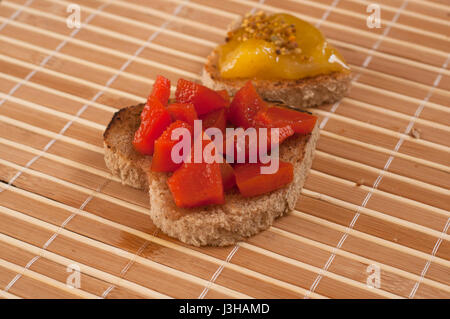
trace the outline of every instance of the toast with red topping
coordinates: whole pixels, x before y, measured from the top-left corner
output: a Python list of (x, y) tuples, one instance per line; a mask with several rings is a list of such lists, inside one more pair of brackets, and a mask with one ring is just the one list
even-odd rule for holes
[[(179, 198), (173, 188), (175, 177), (181, 176), (181, 182), (188, 167), (183, 166), (172, 172), (158, 172), (152, 169), (152, 162), (155, 155), (144, 155), (135, 149), (135, 136), (141, 125), (141, 115), (146, 106), (140, 104), (122, 109), (115, 113), (104, 134), (105, 162), (114, 175), (119, 177), (125, 185), (148, 191), (150, 200), (149, 214), (154, 224), (167, 234), (191, 245), (200, 246), (206, 245), (219, 246), (231, 245), (270, 227), (276, 218), (293, 210), (299, 196), (312, 162), (315, 147), (319, 134), (318, 124), (314, 121), (309, 133), (290, 135), (279, 146), (280, 167), (289, 174), (289, 168), (292, 169), (292, 181), (269, 189), (265, 193), (255, 192), (254, 187), (260, 179), (245, 179), (247, 175), (253, 174), (251, 170), (246, 170), (245, 164), (237, 164), (233, 167), (237, 177), (245, 180), (238, 186), (224, 187), (223, 198), (220, 204), (210, 204), (193, 207), (182, 206), (179, 202), (187, 199)], [(267, 112), (263, 114), (266, 120), (273, 114)], [(226, 164), (226, 170), (233, 170), (231, 166)], [(237, 171), (244, 171), (240, 176)], [(156, 145), (155, 152), (159, 152)], [(194, 188), (200, 186), (192, 184)]]

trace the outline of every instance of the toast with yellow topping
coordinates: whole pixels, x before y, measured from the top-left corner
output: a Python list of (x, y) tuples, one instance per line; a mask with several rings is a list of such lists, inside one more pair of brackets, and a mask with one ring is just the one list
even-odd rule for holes
[(226, 42), (213, 50), (203, 68), (202, 83), (215, 90), (227, 90), (229, 94), (233, 95), (250, 79), (261, 96), (265, 99), (271, 101), (280, 101), (295, 108), (306, 108), (339, 101), (348, 91), (351, 83), (351, 75), (350, 68), (336, 49), (328, 43), (320, 31), (310, 24), (304, 21), (287, 14), (266, 15), (260, 11), (257, 15), (248, 15), (242, 20), (234, 24), (227, 37)]

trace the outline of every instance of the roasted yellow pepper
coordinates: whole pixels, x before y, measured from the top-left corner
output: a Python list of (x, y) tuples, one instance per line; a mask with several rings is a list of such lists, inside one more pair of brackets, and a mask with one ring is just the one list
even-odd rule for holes
[(349, 72), (350, 68), (336, 49), (329, 44), (319, 30), (309, 23), (288, 14), (277, 14), (266, 16), (263, 12), (256, 15), (245, 17), (239, 27), (228, 34), (227, 42), (219, 47), (219, 69), (221, 77), (226, 78), (286, 79), (293, 80), (336, 72)]

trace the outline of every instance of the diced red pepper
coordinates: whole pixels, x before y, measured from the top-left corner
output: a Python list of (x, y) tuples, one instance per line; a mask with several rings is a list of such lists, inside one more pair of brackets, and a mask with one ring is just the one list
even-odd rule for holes
[[(176, 170), (168, 180), (168, 185), (177, 206), (187, 208), (213, 204), (224, 204), (224, 193), (221, 169), (221, 164), (215, 161), (208, 163), (204, 160), (202, 154), (202, 162), (196, 163), (193, 159), (194, 145), (191, 151), (191, 163), (184, 162), (180, 168)], [(202, 150), (212, 142), (209, 140), (202, 140)], [(200, 136), (196, 138), (202, 138)]]
[(230, 97), (227, 90), (217, 90), (219, 91), (215, 91), (220, 95), (221, 95), (223, 99), (227, 101), (229, 104), (230, 98)]
[(144, 155), (152, 155), (154, 151), (154, 142), (164, 131), (171, 123), (171, 118), (169, 113), (166, 109), (156, 97), (150, 97), (148, 104), (144, 107), (145, 113), (145, 119), (141, 119), (141, 125), (135, 133), (133, 144), (137, 151)]
[(150, 97), (155, 97), (165, 106), (167, 106), (170, 95), (170, 80), (160, 75), (158, 75), (153, 85), (153, 88), (148, 100), (149, 102)]
[(259, 111), (255, 117), (255, 120), (261, 125), (268, 127), (282, 127), (288, 125), (290, 125), (296, 133), (301, 134), (308, 134), (312, 132), (317, 121), (317, 117), (304, 112), (289, 109), (283, 107), (273, 106)]
[(289, 137), (295, 134), (295, 132), (291, 126), (290, 125), (286, 125), (286, 126), (279, 127), (275, 127), (273, 128), (278, 128), (278, 140), (275, 140), (275, 136), (272, 133), (272, 132), (271, 128), (267, 128), (267, 142), (268, 142), (267, 146), (270, 151), (271, 147), (277, 144), (280, 144)]
[[(190, 157), (184, 160), (194, 162), (194, 161), (201, 162), (210, 162), (217, 161), (215, 162), (223, 161), (223, 157), (217, 150), (217, 143), (210, 138), (203, 130), (198, 136), (194, 136), (194, 141), (192, 145)], [(197, 148), (200, 143), (202, 149)], [(196, 152), (200, 152), (197, 155)], [(200, 153), (201, 150), (201, 155)]]
[(218, 110), (217, 110), (207, 114), (201, 117), (203, 130), (205, 130), (212, 127), (217, 128), (221, 130), (222, 134), (225, 134), (226, 126), (226, 120), (225, 109), (223, 108)]
[(186, 163), (172, 174), (172, 176), (168, 178), (168, 185), (174, 199), (175, 203), (178, 207), (190, 208), (199, 206), (224, 203), (224, 196), (220, 166), (218, 163)]
[(225, 191), (226, 191), (232, 188), (236, 185), (235, 174), (234, 176), (234, 171), (231, 165), (225, 162), (220, 164), (221, 173), (222, 177), (222, 182), (224, 190)]
[[(259, 128), (255, 128), (256, 136), (256, 141), (251, 141), (249, 137), (241, 138), (239, 141), (238, 137), (230, 136), (224, 140), (223, 151), (227, 156), (227, 160), (231, 158), (231, 154), (228, 150), (228, 148), (233, 149), (233, 161), (236, 163), (239, 158), (242, 158), (238, 155), (242, 152), (245, 152), (245, 156), (246, 162), (249, 158), (250, 150), (254, 147), (256, 147), (256, 154), (259, 156), (268, 154), (259, 154), (260, 150), (260, 142), (263, 135), (260, 130), (264, 128), (257, 127)], [(274, 145), (279, 145), (290, 136), (294, 135), (294, 131), (288, 124), (287, 126), (279, 128), (278, 141), (275, 138), (271, 131), (271, 128), (267, 128), (266, 139), (267, 143), (266, 148), (267, 153), (271, 150)], [(233, 148), (230, 147), (229, 144), (233, 144)], [(242, 144), (241, 140), (244, 142)]]
[(177, 102), (182, 103), (193, 103), (197, 112), (198, 116), (206, 114), (218, 109), (226, 107), (228, 105), (228, 101), (219, 93), (204, 86), (193, 82), (182, 79), (178, 79), (177, 87), (175, 95)]
[(230, 122), (236, 126), (246, 128), (253, 127), (257, 127), (256, 123), (254, 119), (255, 115), (261, 110), (267, 108), (266, 102), (259, 96), (250, 80), (235, 94), (235, 95), (229, 107), (229, 111), (227, 115)]
[(198, 119), (198, 118), (194, 105), (191, 103), (171, 103), (167, 108), (171, 116), (174, 121), (179, 120), (183, 121), (191, 125), (192, 127), (194, 124), (194, 120)]
[[(175, 163), (172, 158), (172, 150), (175, 145), (182, 140), (181, 135), (177, 140), (172, 140), (171, 135), (174, 130), (180, 128), (185, 128), (190, 131), (191, 142), (193, 135), (193, 130), (192, 126), (185, 122), (181, 121), (176, 121), (169, 125), (159, 138), (155, 141), (154, 148), (154, 152), (152, 160), (151, 170), (159, 172), (172, 172), (179, 168), (182, 164), (182, 162), (179, 163)], [(188, 155), (187, 153), (182, 155)]]
[(270, 174), (261, 174), (260, 168), (267, 164), (254, 163), (256, 164), (239, 164), (234, 167), (234, 171), (236, 179), (236, 183), (241, 194), (245, 197), (255, 196), (267, 193), (283, 187), (293, 181), (293, 167), (292, 163), (279, 161), (279, 167), (276, 173)]

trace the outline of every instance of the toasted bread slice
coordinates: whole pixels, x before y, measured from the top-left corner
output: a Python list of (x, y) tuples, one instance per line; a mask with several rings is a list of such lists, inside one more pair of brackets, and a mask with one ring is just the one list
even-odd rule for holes
[(150, 209), (149, 214), (155, 225), (170, 236), (174, 237), (186, 243), (197, 246), (207, 245), (220, 246), (230, 245), (270, 227), (276, 218), (292, 210), (299, 196), (308, 172), (311, 166), (315, 147), (319, 134), (318, 124), (310, 135), (302, 136), (294, 136), (287, 139), (280, 147), (280, 159), (294, 164), (294, 181), (285, 187), (269, 193), (255, 197), (245, 198), (235, 189), (225, 193), (225, 204), (187, 209), (176, 207), (166, 181), (170, 175), (166, 173), (150, 172), (151, 157), (141, 155), (134, 150), (132, 144), (133, 136), (139, 125), (140, 121), (139, 115), (144, 105), (136, 105), (121, 110), (114, 115), (104, 134), (105, 156), (106, 165), (110, 168), (113, 174), (121, 178), (123, 183), (137, 188), (149, 190), (150, 200)]
[[(335, 72), (334, 73), (296, 80), (266, 80), (252, 79), (252, 82), (259, 94), (265, 99), (271, 101), (280, 101), (290, 106), (297, 108), (303, 108), (312, 107), (328, 103), (332, 103), (338, 101), (348, 92), (351, 82), (351, 73)], [(216, 48), (209, 56), (203, 69), (202, 80), (202, 84), (215, 90), (227, 90), (229, 94), (233, 96), (249, 79), (225, 79), (220, 77), (220, 73), (218, 67), (218, 59), (219, 55)]]

